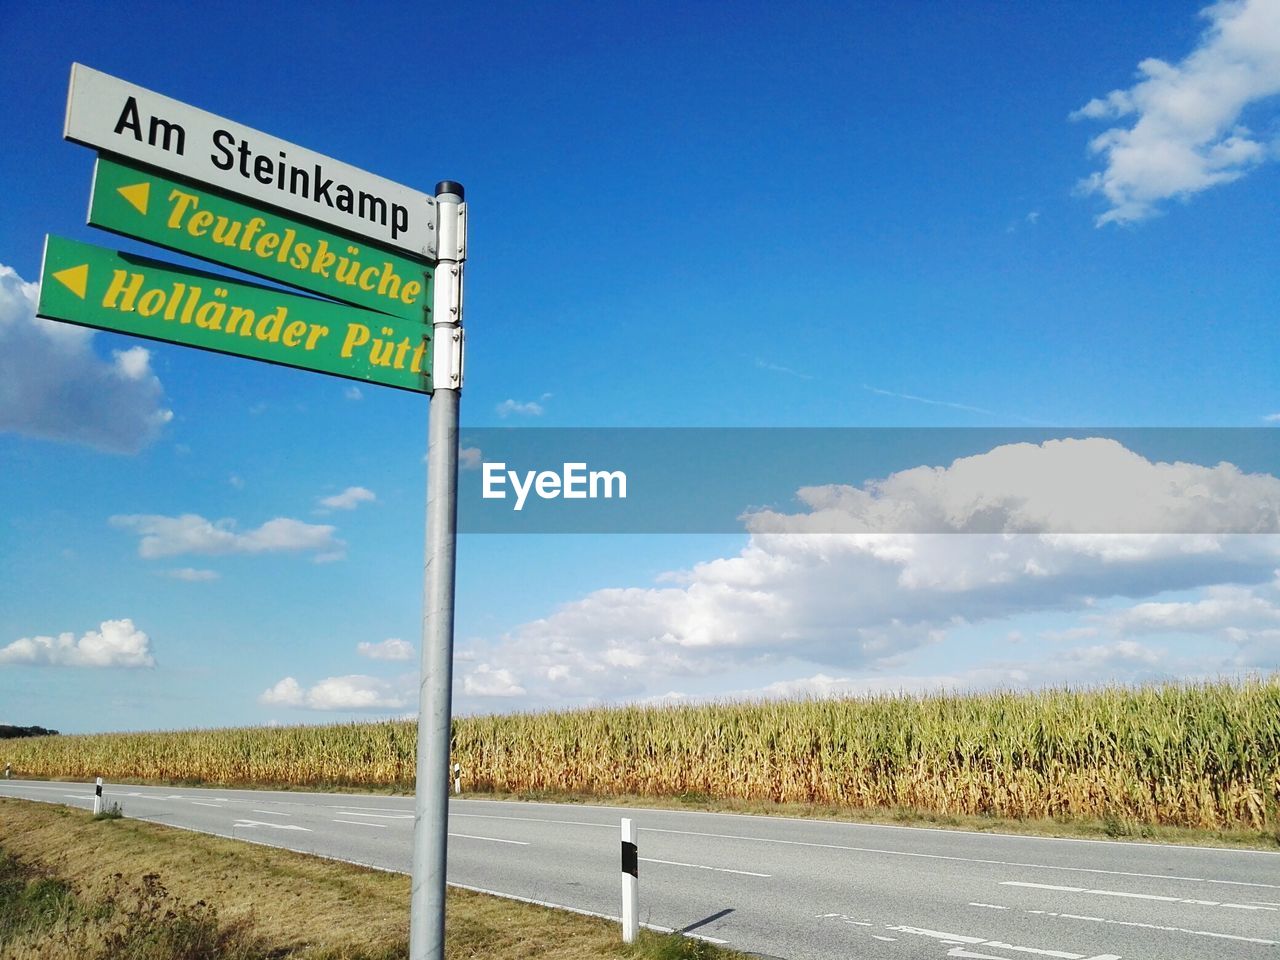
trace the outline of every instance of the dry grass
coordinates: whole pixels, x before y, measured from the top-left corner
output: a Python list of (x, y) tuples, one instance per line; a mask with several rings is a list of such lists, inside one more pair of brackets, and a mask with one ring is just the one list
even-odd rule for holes
[[(970, 695), (882, 696), (857, 699), (590, 709), (566, 712), (459, 718), (454, 727), (454, 759), (462, 764), (468, 790), (598, 797), (703, 797), (717, 801), (917, 812), (926, 816), (1097, 821), (1123, 834), (1136, 825), (1275, 832), (1280, 829), (1280, 675), (1245, 682)], [(6, 742), (2, 748), (16, 775), (226, 784), (413, 789), (415, 729), (409, 722), (36, 738)]]
[[(216, 926), (200, 934), (226, 937), (228, 942), (207, 956), (238, 960), (249, 957), (306, 960), (399, 960), (407, 955), (408, 877), (132, 820), (95, 821), (81, 810), (0, 798), (0, 849), (34, 876), (64, 885), (81, 907), (54, 896), (59, 912), (47, 925), (5, 945), (0, 924), (0, 960), (83, 960), (114, 955), (99, 949), (126, 920), (93, 921), (105, 917), (100, 905), (114, 899), (133, 922), (156, 904), (193, 923), (216, 909)], [(648, 936), (637, 949), (624, 948), (615, 923), (458, 890), (448, 891), (446, 957), (494, 960), (657, 960), (661, 958), (743, 958), (681, 938)], [(146, 953), (148, 960), (207, 955), (195, 953)], [(0, 882), (0, 908), (5, 888)]]
[(211, 836), (168, 829), (128, 819), (97, 821), (79, 810), (13, 800), (0, 800), (0, 845), (11, 856), (69, 882), (78, 895), (91, 902), (106, 896), (116, 886), (116, 873), (135, 881), (149, 874), (157, 874), (176, 901), (217, 903), (220, 917), (225, 923), (251, 921), (256, 932), (272, 943), (288, 949), (357, 945), (368, 942), (393, 943), (407, 935), (408, 879)]

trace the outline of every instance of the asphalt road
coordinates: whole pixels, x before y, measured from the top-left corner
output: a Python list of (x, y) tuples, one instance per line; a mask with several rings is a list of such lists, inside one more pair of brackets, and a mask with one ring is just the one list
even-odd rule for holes
[[(740, 949), (789, 960), (930, 960), (947, 956), (972, 960), (1261, 960), (1280, 957), (1280, 853), (1089, 841), (1044, 839), (911, 828), (646, 809), (462, 800), (450, 805), (449, 879), (458, 885), (613, 917), (620, 912), (620, 817), (630, 816), (639, 828), (641, 918), (658, 927), (682, 929)], [(121, 803), (127, 816), (405, 872), (411, 865), (412, 799), (380, 796), (107, 786), (106, 797)], [(85, 807), (92, 804), (92, 786), (0, 780), (0, 794)]]

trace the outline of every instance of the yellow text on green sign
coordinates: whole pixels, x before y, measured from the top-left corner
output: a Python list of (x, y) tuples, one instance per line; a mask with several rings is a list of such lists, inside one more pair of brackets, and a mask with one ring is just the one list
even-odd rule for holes
[(430, 327), (387, 315), (198, 272), (50, 235), (46, 240), (37, 312), (39, 316), (424, 393), (430, 393), (431, 348)]
[(279, 212), (254, 208), (216, 191), (195, 187), (155, 172), (100, 156), (95, 167), (89, 214), (89, 224), (346, 302), (406, 319), (428, 323), (433, 266), (340, 235)]

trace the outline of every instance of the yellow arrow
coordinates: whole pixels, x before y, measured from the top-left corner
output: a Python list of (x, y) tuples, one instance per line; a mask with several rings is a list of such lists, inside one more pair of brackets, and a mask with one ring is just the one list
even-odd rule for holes
[(117, 188), (117, 192), (141, 214), (146, 215), (148, 206), (150, 182), (144, 182), (137, 184)]
[(83, 300), (86, 292), (89, 264), (83, 264), (78, 266), (64, 269), (53, 273), (52, 276)]

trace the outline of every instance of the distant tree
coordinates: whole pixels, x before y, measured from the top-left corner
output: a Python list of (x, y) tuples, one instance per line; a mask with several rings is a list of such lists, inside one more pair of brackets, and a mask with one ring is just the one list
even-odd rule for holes
[(58, 731), (37, 726), (22, 727), (0, 724), (0, 739), (53, 735), (58, 735)]

